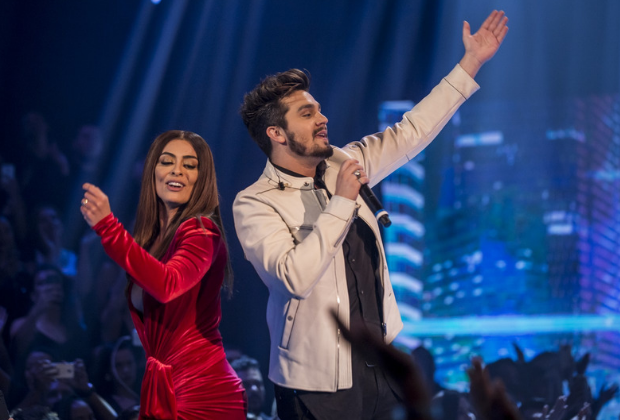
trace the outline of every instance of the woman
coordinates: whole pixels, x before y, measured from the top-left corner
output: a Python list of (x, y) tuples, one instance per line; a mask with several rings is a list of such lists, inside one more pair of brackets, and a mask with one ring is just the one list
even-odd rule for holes
[(142, 376), (137, 361), (138, 357), (135, 350), (139, 350), (142, 354), (142, 348), (132, 345), (132, 339), (128, 336), (122, 336), (115, 344), (101, 347), (96, 351), (95, 361), (93, 364), (95, 372), (92, 378), (99, 395), (100, 393), (118, 414), (128, 408), (133, 407), (139, 404), (139, 384), (138, 379)]
[(217, 188), (212, 154), (206, 142), (197, 134), (183, 131), (168, 131), (157, 137), (149, 149), (143, 174), (141, 194), (136, 218), (135, 239), (129, 234), (112, 214), (107, 196), (98, 187), (87, 183), (81, 209), (84, 218), (101, 238), (104, 248), (110, 257), (126, 270), (130, 279), (127, 294), (132, 318), (147, 356), (147, 363), (141, 390), (140, 419), (246, 419), (245, 393), (238, 378), (226, 360), (218, 327), (221, 315), (220, 291), (228, 266), (227, 248), (220, 217)]
[(32, 304), (26, 316), (14, 320), (10, 327), (11, 345), (11, 352), (17, 365), (24, 361), (22, 359), (32, 347), (47, 347), (53, 349), (60, 360), (73, 360), (77, 358), (86, 358), (89, 352), (87, 331), (84, 326), (80, 310), (76, 302), (72, 281), (62, 273), (56, 265), (44, 264), (37, 266), (31, 284), (24, 285), (26, 290), (30, 290)]

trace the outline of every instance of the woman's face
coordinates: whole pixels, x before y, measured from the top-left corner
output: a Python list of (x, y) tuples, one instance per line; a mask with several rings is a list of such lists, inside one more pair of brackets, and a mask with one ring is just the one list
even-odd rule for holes
[(115, 364), (115, 368), (118, 375), (118, 379), (128, 386), (133, 386), (136, 379), (136, 372), (137, 368), (135, 358), (131, 350), (124, 348), (120, 348), (116, 354), (116, 359), (112, 362)]
[(198, 177), (199, 164), (196, 152), (191, 144), (185, 140), (177, 139), (169, 142), (164, 148), (159, 158), (155, 168), (155, 179), (157, 196), (161, 199), (169, 215), (177, 210), (178, 207), (188, 202), (191, 196), (196, 181)]
[(34, 281), (33, 300), (37, 301), (41, 299), (47, 303), (52, 303), (61, 306), (64, 300), (63, 279), (55, 270), (40, 270), (35, 275)]
[(62, 224), (59, 216), (55, 209), (48, 207), (44, 207), (39, 211), (38, 216), (38, 223), (39, 233), (45, 238), (49, 240), (58, 238), (62, 233)]

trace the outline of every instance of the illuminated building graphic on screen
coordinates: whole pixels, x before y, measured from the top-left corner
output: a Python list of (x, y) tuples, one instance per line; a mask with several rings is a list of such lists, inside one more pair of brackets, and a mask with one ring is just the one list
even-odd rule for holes
[[(466, 103), (431, 146), (419, 164), (425, 176), (422, 184), (416, 184), (398, 172), (387, 180), (388, 187), (382, 189), (385, 206), (394, 206), (392, 211), (414, 212), (413, 206), (402, 201), (402, 194), (389, 194), (401, 178), (422, 193), (423, 210), (414, 217), (422, 223), (423, 241), (413, 240), (410, 245), (422, 255), (422, 265), (414, 270), (419, 292), (398, 305), (415, 308), (415, 312), (404, 311), (405, 329), (400, 343), (415, 343), (419, 340), (432, 350), (438, 366), (438, 380), (463, 388), (467, 380), (462, 368), (473, 354), (480, 354), (488, 361), (515, 356), (513, 342), (517, 343), (529, 358), (545, 350), (557, 350), (562, 343), (569, 343), (577, 355), (591, 350), (590, 373), (593, 377), (593, 389), (598, 389), (602, 380), (620, 372), (620, 170), (620, 97), (612, 95), (552, 102)], [(408, 245), (408, 234), (385, 229), (389, 269), (406, 279), (409, 265), (390, 251)]]
[[(423, 291), (423, 284), (422, 280), (424, 260), (424, 239), (425, 235), (424, 216), (425, 200), (423, 190), (426, 176), (423, 163), (424, 152), (400, 168), (381, 183), (381, 192), (385, 208), (390, 214), (392, 224), (389, 229), (384, 229), (384, 242), (390, 270), (390, 277), (399, 306), (400, 310), (404, 317), (411, 319), (420, 319), (422, 315), (421, 310)], [(383, 102), (380, 113), (381, 130), (401, 121), (403, 113), (413, 108), (413, 103), (408, 101)], [(413, 346), (417, 343), (417, 339), (409, 340), (404, 335), (400, 337), (405, 345)]]

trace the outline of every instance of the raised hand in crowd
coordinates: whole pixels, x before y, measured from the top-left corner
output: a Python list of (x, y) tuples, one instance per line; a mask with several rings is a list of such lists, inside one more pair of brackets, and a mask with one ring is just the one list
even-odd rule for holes
[(76, 396), (84, 400), (91, 408), (97, 420), (112, 420), (116, 419), (117, 414), (107, 402), (102, 397), (97, 394), (95, 389), (89, 380), (85, 365), (82, 359), (77, 359), (73, 362), (74, 370), (74, 377), (66, 379), (67, 382), (75, 392)]
[(592, 417), (596, 418), (604, 406), (614, 398), (618, 393), (619, 386), (615, 383), (611, 384), (612, 385), (604, 384), (602, 385), (599, 391), (598, 397), (593, 400), (592, 405)]
[(470, 381), (470, 400), (476, 412), (481, 419), (486, 420), (520, 420), (521, 418), (516, 406), (512, 403), (505, 390), (503, 383), (498, 380), (492, 382), (487, 372), (482, 366), (482, 361), (479, 357), (472, 359), (472, 365), (467, 371)]
[(56, 165), (60, 173), (65, 176), (69, 174), (70, 169), (67, 157), (60, 151), (55, 143), (50, 141), (48, 136), (49, 130), (49, 126), (46, 120), (41, 114), (34, 112), (30, 112), (24, 116), (22, 123), (23, 132), (31, 151), (39, 158), (50, 158)]
[(592, 412), (591, 408), (592, 400), (592, 393), (585, 374), (588, 365), (590, 360), (590, 354), (586, 353), (582, 358), (575, 362), (575, 375), (568, 380), (569, 394), (566, 403), (567, 407), (563, 420), (567, 420), (577, 416), (581, 419), (585, 414), (586, 418), (591, 418)]
[(430, 409), (430, 397), (424, 377), (409, 355), (400, 351), (391, 345), (385, 344), (382, 340), (371, 334), (364, 324), (352, 324), (350, 329), (345, 327), (334, 312), (334, 317), (344, 338), (351, 342), (352, 347), (363, 354), (371, 360), (377, 360), (387, 374), (391, 375), (402, 388), (405, 408), (407, 412), (407, 419), (426, 420), (432, 420)]

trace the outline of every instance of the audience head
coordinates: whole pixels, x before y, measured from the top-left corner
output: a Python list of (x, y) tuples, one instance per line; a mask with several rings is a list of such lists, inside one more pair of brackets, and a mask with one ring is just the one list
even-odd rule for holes
[(434, 387), (435, 379), (434, 377), (436, 369), (435, 362), (433, 356), (430, 351), (423, 346), (419, 346), (412, 350), (411, 354), (414, 362), (418, 366), (422, 373), (429, 390), (433, 391)]
[(507, 392), (513, 401), (518, 402), (522, 400), (522, 392), (520, 378), (520, 373), (517, 365), (513, 359), (507, 358), (502, 358), (486, 365), (486, 369), (491, 380), (495, 380), (497, 379), (501, 380), (505, 387)]
[(95, 371), (93, 379), (99, 392), (106, 397), (117, 394), (122, 389), (128, 390), (132, 393), (136, 393), (138, 384), (138, 367), (134, 347), (129, 336), (123, 336), (113, 345), (103, 346), (97, 349), (94, 366)]
[(248, 399), (248, 412), (254, 414), (260, 414), (262, 408), (265, 400), (265, 389), (262, 376), (258, 362), (254, 359), (246, 356), (242, 356), (232, 362), (232, 366), (243, 383)]
[(432, 416), (433, 420), (469, 420), (475, 417), (474, 410), (465, 394), (452, 390), (442, 390), (432, 399), (431, 408)]
[(29, 112), (22, 117), (22, 131), (23, 135), (26, 139), (29, 146), (42, 145), (47, 146), (46, 138), (49, 128), (44, 116), (37, 112)]
[(41, 405), (36, 405), (30, 407), (20, 408), (15, 410), (11, 412), (11, 417), (15, 420), (61, 420), (56, 413), (51, 411), (49, 407)]
[(96, 420), (92, 409), (84, 400), (74, 396), (65, 396), (54, 404), (52, 408), (58, 415), (61, 420)]
[(37, 248), (45, 253), (48, 251), (49, 241), (59, 242), (63, 232), (63, 227), (59, 212), (54, 206), (46, 204), (42, 204), (35, 209), (34, 219), (36, 224), (35, 237)]
[(103, 148), (103, 142), (101, 130), (96, 125), (82, 125), (80, 128), (73, 142), (73, 149), (78, 158), (78, 159), (89, 160), (97, 158), (100, 154)]
[(41, 348), (35, 348), (27, 354), (24, 360), (24, 371), (23, 369), (24, 376), (28, 389), (36, 389), (48, 386), (44, 384), (51, 382), (51, 378), (46, 375), (44, 370), (46, 365), (47, 365), (55, 360), (53, 349)]
[(138, 406), (134, 406), (124, 410), (118, 415), (117, 420), (137, 420), (139, 419), (139, 415), (140, 407)]

